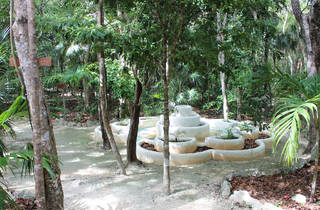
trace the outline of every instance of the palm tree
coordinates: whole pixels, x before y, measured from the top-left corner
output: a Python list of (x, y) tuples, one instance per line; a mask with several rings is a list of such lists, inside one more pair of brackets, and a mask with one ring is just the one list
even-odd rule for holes
[[(15, 101), (13, 103), (9, 108), (9, 109), (5, 111), (0, 114), (0, 178), (4, 179), (3, 178), (3, 173), (9, 166), (9, 159), (12, 158), (17, 158), (16, 160), (18, 160), (18, 158), (22, 156), (20, 155), (18, 157), (17, 153), (7, 154), (8, 150), (5, 145), (2, 138), (6, 135), (14, 135), (14, 132), (11, 126), (11, 120), (15, 117), (20, 116), (25, 114), (26, 106), (26, 101), (23, 95), (17, 97)], [(10, 205), (15, 206), (15, 204), (8, 193), (4, 190), (5, 186), (4, 183), (0, 181), (0, 206), (6, 207), (10, 207), (7, 205)], [(28, 158), (24, 159), (27, 161), (24, 166), (28, 166), (28, 163), (32, 162), (32, 160), (30, 157), (28, 162)], [(21, 155), (25, 157), (28, 157), (28, 155)], [(30, 169), (32, 169), (27, 167), (28, 171)]]
[[(13, 167), (10, 160), (14, 160), (17, 166), (21, 167), (21, 176), (33, 173), (34, 168), (33, 165), (34, 154), (33, 156), (33, 147), (31, 143), (28, 143), (21, 151), (17, 152), (13, 152), (9, 153), (7, 148), (2, 140), (5, 135), (10, 135), (14, 137), (14, 131), (12, 128), (12, 119), (28, 116), (27, 109), (27, 102), (23, 94), (17, 97), (10, 107), (5, 111), (0, 114), (0, 178), (3, 179), (3, 174), (7, 169)], [(11, 204), (11, 206), (16, 206), (15, 202), (11, 199), (10, 195), (6, 191), (4, 182), (0, 181), (0, 207), (9, 208)], [(50, 157), (48, 153), (43, 153), (43, 164), (44, 168), (48, 171), (51, 177), (54, 177), (54, 174), (52, 170), (53, 165), (54, 165), (51, 159), (56, 157)]]
[(291, 166), (297, 161), (298, 157), (299, 141), (303, 123), (304, 121), (308, 127), (313, 119), (316, 123), (315, 165), (316, 166), (313, 174), (312, 189), (310, 197), (312, 201), (315, 193), (316, 183), (318, 172), (319, 146), (319, 135), (320, 115), (318, 111), (320, 104), (320, 94), (305, 100), (300, 97), (292, 96), (280, 99), (279, 104), (277, 111), (274, 116), (271, 123), (273, 136), (274, 136), (273, 143), (273, 150), (275, 150), (282, 139), (287, 135), (286, 141), (283, 149), (281, 155), (281, 159), (285, 162), (287, 166)]

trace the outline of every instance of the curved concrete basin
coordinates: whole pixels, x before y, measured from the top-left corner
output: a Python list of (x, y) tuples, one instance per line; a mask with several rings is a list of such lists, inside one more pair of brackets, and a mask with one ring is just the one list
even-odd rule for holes
[[(180, 141), (175, 142), (170, 141), (169, 144), (169, 148), (170, 154), (177, 154), (190, 153), (194, 152), (197, 148), (197, 146), (196, 139), (192, 137), (181, 137), (183, 138), (179, 138)], [(163, 140), (162, 140), (157, 137), (157, 138), (154, 139), (154, 143), (155, 149), (161, 152), (163, 152)], [(185, 140), (183, 141), (181, 141), (181, 140)]]
[(225, 150), (241, 150), (244, 146), (244, 139), (242, 136), (238, 136), (238, 138), (236, 139), (222, 139), (216, 136), (210, 136), (205, 138), (205, 145), (209, 147), (214, 149)]
[[(171, 154), (170, 157), (170, 165), (174, 166), (183, 165), (189, 165), (202, 163), (208, 161), (212, 159), (211, 150), (206, 150), (206, 151), (194, 153), (180, 154)], [(155, 143), (151, 140), (147, 140), (143, 139), (142, 141), (138, 142), (137, 143), (137, 151), (136, 149), (137, 158), (141, 161), (147, 163), (151, 163), (159, 165), (163, 165), (163, 153), (161, 152), (157, 152), (145, 149), (141, 147), (142, 143), (144, 142), (152, 144)]]
[[(209, 124), (205, 122), (201, 121), (201, 125), (200, 125), (196, 127), (170, 127), (169, 130), (170, 134), (178, 134), (178, 136), (181, 135), (187, 137), (195, 137), (197, 141), (204, 141), (205, 137), (209, 136)], [(156, 125), (157, 132), (157, 136), (163, 137), (163, 132), (164, 134), (163, 127), (163, 126), (159, 120)]]
[(259, 158), (264, 156), (265, 152), (265, 146), (263, 142), (259, 140), (256, 140), (256, 142), (259, 146), (255, 148), (251, 149), (243, 150), (213, 150), (212, 152), (212, 156), (213, 160), (221, 160), (238, 161), (242, 161), (254, 159)]

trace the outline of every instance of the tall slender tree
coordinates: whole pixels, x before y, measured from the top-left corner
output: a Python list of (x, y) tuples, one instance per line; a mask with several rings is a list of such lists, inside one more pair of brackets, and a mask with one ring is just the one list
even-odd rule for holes
[(292, 10), (296, 20), (300, 26), (301, 30), (303, 33), (304, 40), (306, 48), (307, 66), (307, 70), (308, 76), (313, 76), (317, 74), (320, 66), (320, 38), (318, 37), (320, 34), (319, 26), (320, 22), (319, 9), (320, 11), (320, 3), (318, 0), (314, 0), (310, 1), (309, 13), (304, 14), (301, 9), (299, 0), (292, 0), (291, 2)]
[(163, 84), (163, 99), (164, 106), (163, 113), (164, 118), (163, 123), (164, 137), (163, 142), (164, 152), (163, 173), (163, 177), (164, 191), (168, 196), (170, 193), (170, 167), (169, 136), (169, 128), (170, 124), (169, 117), (169, 96), (170, 74), (174, 66), (175, 59), (176, 53), (181, 36), (183, 32), (188, 26), (198, 15), (199, 10), (199, 6), (197, 1), (187, 1), (179, 2), (175, 1), (169, 2), (161, 0), (156, 0), (153, 5), (155, 13), (156, 20), (156, 24), (158, 24), (160, 30), (161, 44), (160, 48), (161, 50), (159, 70), (160, 70)]
[[(113, 133), (110, 124), (108, 116), (107, 108), (106, 87), (106, 70), (105, 65), (104, 50), (103, 43), (102, 43), (98, 50), (97, 57), (98, 57), (99, 69), (100, 86), (99, 93), (100, 101), (99, 99), (101, 114), (101, 119), (103, 123), (105, 129), (108, 135), (108, 138), (110, 142), (111, 148), (116, 158), (118, 166), (123, 174), (126, 174), (125, 166), (123, 162), (114, 139)], [(97, 21), (97, 25), (103, 27), (104, 25), (104, 9), (103, 11), (104, 0), (99, 0), (98, 2)]]
[[(223, 31), (226, 25), (227, 17), (227, 13), (224, 14), (224, 16), (221, 11), (218, 11), (217, 14), (217, 37), (218, 41), (223, 42), (225, 41), (225, 39), (224, 35), (222, 31)], [(229, 110), (228, 107), (228, 103), (226, 91), (225, 73), (221, 71), (220, 71), (220, 78), (221, 86), (223, 101), (223, 116), (225, 120), (228, 120), (228, 114)], [(223, 50), (220, 50), (218, 56), (218, 58), (219, 66), (222, 67), (225, 65), (225, 55)]]
[[(37, 199), (39, 202), (39, 209), (63, 209), (63, 192), (60, 177), (60, 170), (58, 164), (57, 151), (53, 132), (49, 116), (41, 83), (40, 75), (37, 64), (36, 30), (35, 19), (34, 0), (15, 0), (14, 4), (15, 8), (15, 16), (16, 18), (13, 27), (15, 42), (19, 59), (22, 69), (22, 73), (25, 82), (27, 94), (30, 99), (29, 103), (30, 107), (34, 137), (35, 167), (35, 179), (37, 195)], [(51, 160), (54, 176), (50, 176), (49, 172), (42, 169), (42, 159), (41, 154), (44, 152), (51, 154)]]
[[(306, 68), (308, 77), (312, 77), (317, 75), (320, 67), (320, 40), (319, 35), (320, 37), (320, 31), (319, 27), (320, 23), (320, 2), (317, 0), (310, 1), (309, 12), (306, 14), (303, 13), (301, 9), (299, 0), (291, 0), (292, 11), (294, 16), (301, 29), (303, 35), (303, 39), (305, 44), (306, 64)], [(313, 115), (311, 115), (311, 120), (310, 124), (309, 129), (310, 140), (306, 149), (304, 153), (310, 152), (315, 143), (317, 133), (316, 132), (316, 122), (314, 118), (313, 120)]]

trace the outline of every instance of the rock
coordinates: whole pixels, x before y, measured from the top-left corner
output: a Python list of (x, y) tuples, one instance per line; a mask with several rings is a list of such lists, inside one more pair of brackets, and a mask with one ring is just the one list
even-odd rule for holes
[(294, 165), (295, 170), (296, 170), (300, 169), (304, 167), (306, 163), (304, 160), (300, 160), (299, 162)]
[(80, 186), (85, 184), (85, 182), (81, 181), (81, 183), (80, 181), (78, 185)]
[(110, 123), (118, 122), (119, 120), (115, 118), (114, 117), (111, 121), (110, 119)]
[(225, 180), (221, 185), (221, 196), (224, 198), (228, 198), (231, 192), (230, 190), (231, 186), (229, 182)]
[(61, 119), (56, 119), (55, 122), (56, 125), (60, 126), (64, 126), (65, 124), (65, 122), (63, 118), (59, 118)]
[(229, 173), (226, 177), (226, 180), (231, 181), (232, 181), (232, 180), (234, 176), (234, 174), (232, 172), (230, 175)]
[(25, 189), (19, 192), (14, 192), (14, 197), (17, 198), (23, 198), (27, 199), (31, 198), (35, 198), (35, 194), (32, 192), (28, 190)]
[(301, 204), (305, 204), (306, 202), (306, 197), (304, 195), (300, 194), (295, 194), (297, 195), (294, 195), (291, 199), (296, 202)]
[(247, 191), (235, 191), (230, 197), (229, 199), (233, 202), (244, 203), (249, 207), (253, 209), (260, 210), (279, 210), (282, 208), (279, 208), (269, 203), (262, 203), (256, 199), (252, 198)]
[(86, 123), (88, 127), (94, 126), (96, 123), (93, 121), (89, 120), (88, 119)]
[(62, 118), (61, 117), (59, 124), (61, 126), (67, 126), (67, 124), (68, 122)]
[(316, 145), (314, 145), (311, 151), (311, 159), (310, 157), (311, 160), (315, 160), (315, 157)]
[(242, 176), (240, 175), (242, 174), (237, 171), (234, 172), (232, 172), (232, 173), (227, 175), (226, 177), (226, 181), (227, 179), (230, 183), (234, 177)]

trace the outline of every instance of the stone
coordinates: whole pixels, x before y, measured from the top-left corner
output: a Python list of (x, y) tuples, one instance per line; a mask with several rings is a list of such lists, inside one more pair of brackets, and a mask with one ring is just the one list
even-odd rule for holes
[(253, 209), (260, 210), (279, 210), (282, 208), (279, 208), (269, 203), (262, 203), (256, 199), (252, 198), (247, 191), (235, 191), (230, 197), (229, 199), (233, 202), (245, 203), (247, 206)]
[(119, 120), (120, 119), (112, 118), (114, 119), (110, 120), (110, 123), (118, 122)]
[(306, 161), (302, 160), (301, 160), (294, 165), (294, 170), (297, 170), (302, 168), (306, 165)]
[(231, 186), (229, 182), (225, 180), (224, 180), (222, 184), (221, 185), (221, 196), (224, 198), (228, 198), (231, 193), (230, 188), (231, 190)]
[(94, 126), (96, 123), (94, 121), (88, 120), (86, 123), (88, 127)]
[(59, 118), (61, 119), (56, 119), (55, 122), (56, 125), (60, 126), (64, 126), (65, 124), (65, 122), (63, 118)]
[(25, 189), (19, 192), (15, 192), (14, 195), (15, 198), (23, 198), (27, 199), (31, 198), (35, 198), (35, 194), (32, 192), (28, 190)]
[(233, 173), (230, 174), (226, 176), (226, 180), (231, 181), (232, 181), (233, 177), (237, 176)]
[(63, 126), (67, 126), (67, 122), (68, 123), (66, 120), (62, 119), (61, 122), (62, 127)]
[(296, 202), (301, 204), (305, 204), (307, 199), (306, 198), (304, 195), (300, 194), (295, 194), (297, 195), (294, 195), (291, 199)]

